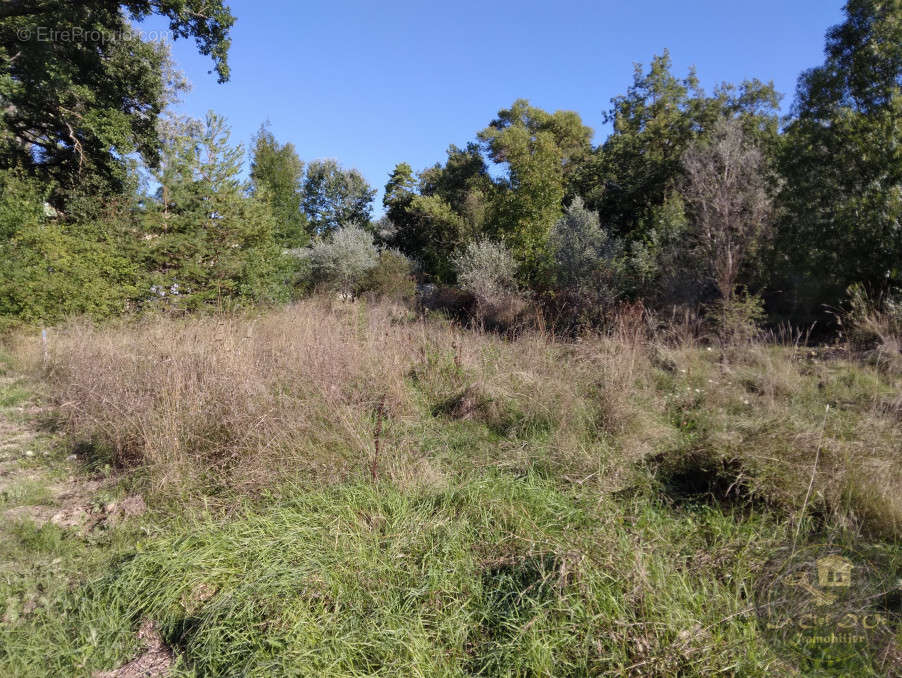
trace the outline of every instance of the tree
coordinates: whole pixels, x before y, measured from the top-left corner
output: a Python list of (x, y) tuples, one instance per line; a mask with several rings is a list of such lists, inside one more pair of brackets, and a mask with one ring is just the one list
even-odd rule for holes
[(582, 296), (591, 296), (598, 287), (599, 275), (605, 268), (608, 273), (615, 267), (614, 261), (620, 250), (619, 243), (601, 226), (598, 214), (585, 208), (581, 198), (576, 197), (552, 230), (550, 241), (556, 264), (557, 284), (563, 288), (575, 291)]
[(53, 180), (58, 189), (52, 200), (61, 207), (69, 193), (88, 181), (91, 191), (115, 193), (129, 189), (127, 157), (136, 152), (152, 167), (158, 162), (160, 146), (156, 131), (157, 118), (174, 93), (185, 86), (179, 75), (172, 69), (167, 48), (162, 43), (142, 41), (128, 20), (139, 21), (151, 14), (165, 16), (175, 37), (194, 37), (200, 52), (212, 56), (220, 81), (228, 79), (229, 30), (235, 20), (221, 0), (86, 0), (80, 3), (63, 0), (8, 0), (0, 5), (0, 100), (3, 112), (0, 118), (0, 168), (22, 167), (45, 180)]
[(256, 196), (248, 195), (248, 186), (239, 178), (244, 149), (230, 145), (229, 128), (221, 117), (210, 112), (203, 124), (190, 120), (175, 120), (163, 130), (164, 154), (155, 177), (160, 186), (156, 199), (149, 202), (145, 218), (146, 266), (151, 271), (153, 293), (181, 307), (193, 308), (230, 299), (236, 301), (275, 301), (285, 297), (286, 262), (274, 239), (274, 221), (269, 205)]
[(495, 226), (495, 237), (504, 238), (521, 266), (521, 276), (529, 283), (540, 286), (547, 283), (550, 266), (547, 244), (548, 234), (560, 215), (565, 191), (565, 178), (571, 165), (571, 158), (590, 149), (591, 129), (582, 125), (576, 113), (561, 111), (551, 114), (530, 106), (526, 100), (518, 100), (508, 109), (499, 111), (498, 118), (478, 134), (493, 162), (507, 164), (507, 176), (500, 181), (493, 203), (491, 221)]
[(383, 199), (383, 206), (386, 211), (386, 215), (395, 228), (407, 220), (407, 212), (413, 198), (417, 193), (417, 180), (411, 167), (408, 163), (402, 162), (397, 164), (390, 175), (385, 187)]
[(259, 196), (270, 204), (276, 222), (275, 235), (276, 241), (285, 248), (295, 248), (305, 246), (309, 241), (306, 220), (302, 211), (304, 163), (299, 158), (292, 144), (279, 145), (274, 136), (264, 125), (260, 129), (254, 140), (254, 144), (250, 175), (254, 194)]
[(453, 282), (456, 274), (450, 259), (483, 230), (493, 185), (478, 145), (471, 143), (464, 149), (450, 145), (445, 165), (437, 164), (415, 176), (407, 163), (397, 165), (387, 184), (383, 203), (394, 228), (391, 243), (409, 256), (417, 259), (426, 273), (439, 282)]
[(598, 211), (603, 222), (620, 234), (639, 241), (648, 235), (653, 211), (664, 203), (683, 178), (682, 155), (691, 143), (710, 134), (717, 120), (727, 116), (740, 119), (746, 132), (754, 137), (762, 148), (770, 149), (777, 137), (779, 96), (771, 85), (755, 80), (747, 81), (738, 86), (725, 83), (715, 89), (713, 97), (706, 96), (692, 68), (684, 79), (672, 75), (670, 54), (666, 52), (654, 57), (646, 73), (640, 64), (635, 64), (633, 82), (625, 94), (613, 98), (604, 119), (613, 125), (613, 132), (596, 152), (581, 164), (575, 180), (575, 191), (581, 195), (590, 209)]
[(786, 181), (780, 199), (785, 212), (778, 229), (778, 249), (784, 277), (795, 292), (798, 304), (809, 309), (820, 303), (834, 304), (851, 283), (863, 283), (876, 294), (902, 282), (902, 81), (902, 6), (898, 0), (849, 0), (844, 9), (845, 21), (826, 32), (826, 63), (800, 75), (792, 119), (787, 128), (785, 149), (781, 156), (781, 169)]
[(344, 169), (334, 160), (315, 160), (309, 163), (303, 191), (304, 195), (303, 208), (309, 224), (309, 230), (316, 235), (323, 235), (349, 225), (364, 227), (369, 225), (372, 204), (376, 191), (369, 186), (361, 174), (355, 169)]
[(766, 234), (771, 224), (772, 203), (767, 191), (763, 154), (746, 136), (738, 120), (723, 118), (716, 124), (711, 139), (696, 141), (683, 155), (682, 159), (686, 174), (683, 193), (691, 209), (696, 245), (708, 267), (722, 298), (728, 302), (732, 297), (741, 268)]

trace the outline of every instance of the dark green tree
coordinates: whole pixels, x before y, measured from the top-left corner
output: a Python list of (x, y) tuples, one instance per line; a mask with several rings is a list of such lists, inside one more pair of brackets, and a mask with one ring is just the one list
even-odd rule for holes
[(579, 167), (574, 184), (589, 208), (599, 212), (602, 222), (632, 239), (641, 239), (647, 236), (652, 216), (677, 186), (683, 174), (681, 156), (695, 139), (710, 135), (717, 121), (725, 117), (742, 119), (744, 128), (763, 149), (772, 147), (777, 137), (779, 96), (771, 85), (755, 80), (745, 82), (738, 86), (724, 84), (715, 89), (713, 96), (705, 96), (693, 69), (684, 79), (672, 75), (670, 55), (666, 52), (654, 57), (648, 71), (644, 72), (640, 63), (635, 65), (633, 83), (625, 94), (613, 98), (604, 122), (613, 124), (613, 132), (600, 148)]
[(304, 164), (298, 156), (293, 145), (289, 143), (279, 145), (272, 132), (262, 125), (258, 133), (254, 138), (250, 175), (254, 194), (269, 202), (275, 219), (275, 237), (278, 244), (286, 248), (304, 247), (309, 241), (306, 219), (302, 210)]
[(386, 184), (382, 201), (386, 216), (395, 230), (405, 225), (408, 218), (408, 209), (418, 190), (418, 182), (413, 170), (407, 162), (402, 162), (397, 164), (391, 173)]
[(286, 297), (287, 262), (274, 238), (274, 220), (269, 204), (248, 192), (249, 187), (239, 178), (244, 150), (229, 144), (229, 130), (222, 118), (211, 113), (203, 124), (193, 121), (174, 121), (164, 132), (164, 154), (155, 177), (160, 186), (156, 199), (150, 202), (145, 216), (146, 266), (151, 273), (152, 294), (180, 308), (196, 308), (204, 305), (231, 302), (277, 301)]
[(159, 143), (156, 126), (159, 114), (182, 81), (172, 70), (165, 45), (141, 40), (129, 23), (155, 14), (168, 18), (175, 37), (194, 38), (200, 52), (211, 56), (221, 82), (228, 78), (229, 30), (235, 20), (222, 0), (87, 0), (76, 2), (65, 0), (5, 0), (0, 8), (0, 168), (20, 167), (45, 180), (52, 180), (58, 189), (52, 199), (61, 207), (71, 192), (110, 193), (131, 189), (126, 158), (137, 152), (151, 167), (158, 161)]
[(402, 163), (395, 168), (387, 184), (383, 203), (394, 230), (391, 243), (409, 256), (418, 260), (424, 271), (439, 282), (453, 282), (455, 274), (451, 259), (468, 242), (484, 229), (487, 210), (494, 188), (478, 145), (471, 143), (464, 150), (453, 145), (448, 148), (446, 164), (437, 164), (425, 170), (416, 179), (409, 165)]
[(801, 74), (781, 165), (786, 181), (781, 195), (784, 214), (778, 225), (778, 262), (786, 283), (795, 293), (796, 311), (815, 310), (818, 304), (835, 304), (849, 285), (860, 281), (876, 292), (902, 283), (902, 2), (898, 0), (850, 0), (844, 8), (845, 21), (826, 32), (826, 63)]
[(324, 235), (346, 225), (368, 227), (371, 216), (371, 207), (376, 191), (369, 186), (361, 174), (355, 169), (344, 169), (334, 160), (316, 160), (309, 163), (303, 189), (303, 209), (308, 221), (310, 232), (315, 235)]

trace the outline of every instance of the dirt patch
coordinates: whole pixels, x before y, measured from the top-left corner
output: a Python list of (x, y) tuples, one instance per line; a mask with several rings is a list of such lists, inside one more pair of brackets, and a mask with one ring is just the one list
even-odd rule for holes
[(143, 653), (128, 663), (117, 669), (105, 672), (95, 672), (92, 678), (157, 678), (168, 675), (174, 660), (172, 651), (167, 647), (152, 621), (145, 619), (138, 632), (138, 637), (145, 649)]
[(142, 516), (147, 510), (146, 504), (142, 496), (138, 495), (131, 495), (112, 505), (112, 510), (107, 509), (108, 514), (120, 516), (127, 518)]
[(60, 527), (67, 528), (86, 527), (92, 522), (92, 518), (89, 507), (84, 506), (69, 506), (55, 513), (50, 519), (51, 523)]
[(29, 520), (40, 526), (50, 523), (65, 528), (80, 528), (86, 532), (106, 520), (140, 515), (147, 509), (141, 496), (128, 497), (119, 502), (112, 511), (94, 509), (94, 497), (103, 484), (101, 480), (83, 478), (73, 473), (62, 479), (53, 477), (50, 468), (42, 463), (35, 463), (35, 458), (48, 455), (55, 442), (50, 435), (39, 430), (38, 419), (43, 410), (29, 402), (27, 407), (0, 408), (0, 493), (14, 493), (16, 488), (25, 486), (38, 495), (19, 499), (13, 495), (10, 508), (0, 511), (0, 516), (7, 521)]

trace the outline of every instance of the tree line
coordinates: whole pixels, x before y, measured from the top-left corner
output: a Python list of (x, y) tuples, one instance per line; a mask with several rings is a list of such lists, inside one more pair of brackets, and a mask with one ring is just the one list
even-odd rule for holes
[[(330, 160), (303, 161), (291, 143), (282, 143), (263, 125), (247, 149), (231, 141), (226, 120), (212, 112), (203, 120), (179, 118), (169, 108), (186, 86), (163, 44), (140, 40), (129, 23), (155, 13), (167, 17), (176, 36), (194, 39), (222, 81), (228, 78), (229, 31), (235, 19), (220, 0), (105, 1), (22, 0), (3, 4), (0, 19), (0, 315), (30, 321), (54, 321), (71, 314), (108, 315), (147, 308), (190, 309), (281, 302), (324, 286), (350, 296), (365, 291), (410, 296), (414, 283), (465, 290), (484, 311), (528, 303), (576, 323), (599, 324), (620, 302), (638, 300), (654, 308), (686, 307), (756, 317), (764, 313), (800, 324), (813, 322), (856, 290), (878, 297), (895, 294), (902, 274), (902, 0), (848, 0), (843, 22), (827, 30), (824, 63), (801, 73), (789, 115), (780, 116), (780, 96), (771, 83), (755, 80), (703, 89), (695, 73), (675, 74), (667, 51), (634, 70), (633, 81), (602, 116), (613, 132), (600, 144), (593, 144), (593, 130), (573, 111), (548, 112), (519, 99), (501, 111), (464, 147), (450, 146), (443, 161), (419, 171), (401, 161), (390, 171), (383, 198), (384, 217), (373, 219), (374, 190), (357, 171)], [(111, 38), (57, 42), (29, 39), (38, 26), (57, 25), (89, 28)]]

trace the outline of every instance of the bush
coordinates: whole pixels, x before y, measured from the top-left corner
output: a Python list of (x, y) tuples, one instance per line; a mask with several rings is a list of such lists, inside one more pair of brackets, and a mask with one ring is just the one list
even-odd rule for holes
[(647, 234), (643, 239), (631, 243), (627, 263), (633, 291), (646, 302), (656, 307), (695, 306), (701, 302), (706, 294), (711, 294), (711, 284), (704, 280), (704, 266), (690, 242), (690, 228), (684, 202), (678, 193), (672, 192), (662, 205), (651, 208), (648, 215), (642, 222), (642, 231)]
[(601, 226), (598, 214), (585, 208), (581, 197), (576, 197), (563, 217), (556, 223), (551, 232), (550, 241), (557, 268), (557, 278), (560, 285), (567, 288), (592, 288), (600, 268), (611, 267), (620, 245)]
[(495, 304), (507, 297), (516, 293), (517, 289), (515, 279), (517, 265), (509, 251), (503, 244), (484, 239), (469, 242), (463, 252), (454, 259), (459, 286), (464, 290), (471, 293), (481, 302)]
[(410, 260), (398, 250), (392, 249), (386, 249), (379, 252), (378, 261), (375, 266), (367, 272), (364, 285), (366, 290), (380, 296), (398, 299), (410, 299), (416, 294), (416, 284), (412, 275), (412, 266)]
[(2, 171), (0, 175), (0, 243), (4, 242), (15, 236), (24, 224), (41, 223), (45, 217), (44, 201), (49, 193), (49, 187), (43, 187), (37, 182), (23, 177), (20, 173), (11, 171)]
[(68, 225), (52, 217), (55, 213), (45, 206), (43, 193), (38, 185), (7, 171), (0, 176), (0, 303), (0, 316), (14, 317), (27, 322), (56, 321), (68, 315), (85, 314), (100, 318), (122, 312), (137, 292), (138, 268), (121, 250), (114, 233), (118, 225), (103, 222)]
[(555, 258), (557, 283), (571, 312), (587, 320), (599, 318), (620, 296), (620, 268), (619, 257), (621, 246), (618, 240), (610, 236), (601, 226), (598, 214), (585, 208), (581, 198), (576, 197), (565, 214), (554, 226), (550, 235), (550, 244)]
[(370, 233), (357, 226), (345, 226), (334, 232), (329, 239), (319, 241), (307, 250), (295, 251), (296, 255), (308, 258), (313, 282), (316, 286), (336, 291), (350, 296), (361, 291), (367, 275), (379, 262), (379, 253)]
[(719, 300), (709, 306), (707, 316), (714, 326), (718, 336), (724, 344), (732, 345), (751, 342), (758, 338), (760, 333), (760, 325), (765, 317), (763, 301), (760, 296), (745, 293), (741, 295), (736, 293), (729, 298)]
[(134, 263), (119, 254), (114, 244), (101, 235), (93, 238), (86, 227), (79, 227), (77, 235), (62, 226), (52, 223), (44, 225), (27, 224), (14, 239), (0, 247), (9, 251), (3, 253), (0, 274), (0, 313), (12, 315), (26, 321), (57, 321), (68, 315), (87, 314), (97, 319), (124, 312), (137, 292), (138, 270)]

